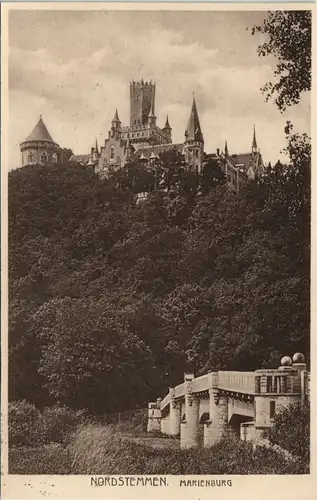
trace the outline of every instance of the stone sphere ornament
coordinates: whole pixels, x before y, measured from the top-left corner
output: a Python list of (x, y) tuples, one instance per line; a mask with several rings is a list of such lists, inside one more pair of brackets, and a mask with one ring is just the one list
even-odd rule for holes
[(281, 359), (281, 366), (291, 366), (292, 364), (292, 359), (288, 356), (283, 356)]
[(305, 363), (305, 356), (301, 353), (298, 352), (293, 355), (293, 362), (296, 363)]

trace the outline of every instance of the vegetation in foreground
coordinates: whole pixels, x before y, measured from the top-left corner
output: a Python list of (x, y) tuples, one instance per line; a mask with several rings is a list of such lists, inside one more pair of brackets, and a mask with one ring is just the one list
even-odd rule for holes
[[(164, 446), (160, 449), (152, 447), (152, 442), (157, 442), (157, 435), (136, 443), (135, 436), (139, 435), (142, 440), (142, 422), (135, 422), (136, 427), (132, 429), (125, 425), (102, 425), (90, 422), (81, 414), (79, 415), (65, 408), (61, 409), (47, 410), (43, 413), (36, 413), (33, 406), (24, 402), (16, 403), (11, 413), (9, 432), (10, 443), (9, 458), (9, 470), (11, 474), (96, 474), (100, 475), (119, 474), (304, 474), (309, 472), (309, 432), (306, 424), (295, 429), (297, 410), (296, 406), (285, 413), (276, 430), (280, 435), (288, 428), (289, 442), (305, 441), (306, 445), (294, 450), (294, 459), (289, 459), (282, 453), (272, 449), (257, 448), (253, 451), (251, 443), (245, 443), (237, 439), (225, 440), (210, 449), (179, 450), (172, 441), (173, 446)], [(302, 422), (308, 421), (309, 413), (303, 413), (301, 417)], [(298, 440), (294, 439), (296, 433)], [(55, 431), (58, 427), (59, 433)]]
[(46, 445), (41, 447), (16, 447), (10, 450), (10, 474), (96, 474), (100, 475), (119, 474), (180, 474), (299, 474), (308, 473), (308, 467), (300, 461), (296, 460), (292, 461), (286, 459), (284, 455), (268, 449), (258, 449), (254, 451), (251, 444), (244, 443), (238, 440), (228, 440), (220, 442), (210, 450), (201, 449), (185, 450), (176, 449), (155, 449), (148, 445), (136, 443), (115, 433), (111, 427), (102, 427), (91, 424), (77, 429), (70, 443), (67, 447), (57, 444)]

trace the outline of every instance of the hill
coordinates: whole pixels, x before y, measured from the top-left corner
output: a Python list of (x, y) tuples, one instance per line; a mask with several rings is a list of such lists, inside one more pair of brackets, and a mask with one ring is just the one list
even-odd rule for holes
[[(289, 148), (291, 162), (288, 167), (280, 165), (268, 170), (265, 177), (248, 183), (238, 195), (228, 191), (221, 173), (213, 164), (198, 178), (176, 157), (162, 157), (156, 171), (144, 172), (137, 163), (127, 165), (108, 179), (102, 179), (84, 167), (56, 166), (50, 168), (38, 166), (20, 168), (9, 173), (9, 294), (10, 400), (26, 399), (40, 407), (57, 402), (75, 408), (87, 408), (90, 413), (111, 412), (141, 407), (181, 381), (185, 370), (200, 372), (216, 369), (249, 370), (278, 364), (279, 356), (299, 351), (309, 359), (310, 263), (310, 145), (293, 136)], [(148, 200), (135, 204), (135, 192), (149, 190)]]

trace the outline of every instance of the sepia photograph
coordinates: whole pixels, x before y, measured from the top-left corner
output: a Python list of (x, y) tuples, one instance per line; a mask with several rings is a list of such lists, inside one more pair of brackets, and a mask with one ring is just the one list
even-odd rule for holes
[(8, 114), (7, 175), (8, 245), (8, 475), (90, 475), (91, 486), (168, 486), (168, 476), (180, 476), (179, 486), (231, 488), (234, 475), (310, 475), (311, 163), (312, 10), (285, 4), (282, 10), (233, 9), (172, 9), (98, 7), (84, 10), (79, 3), (62, 9), (34, 4), (7, 9)]

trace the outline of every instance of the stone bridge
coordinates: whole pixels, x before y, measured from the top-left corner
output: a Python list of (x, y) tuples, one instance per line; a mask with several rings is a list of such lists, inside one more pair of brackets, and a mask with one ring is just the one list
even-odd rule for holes
[(260, 369), (253, 372), (233, 371), (225, 371), (211, 372), (195, 378), (193, 374), (185, 374), (183, 383), (169, 389), (169, 393), (162, 399), (148, 405), (148, 431), (160, 431), (166, 434), (175, 436), (180, 435), (181, 448), (188, 448), (198, 446), (210, 447), (221, 439), (234, 434), (239, 436), (243, 440), (257, 442), (263, 437), (264, 431), (272, 425), (276, 411), (296, 401), (303, 401), (309, 396), (310, 376), (307, 370), (304, 356), (297, 352), (292, 359), (285, 355), (281, 360), (281, 366), (276, 369)]

